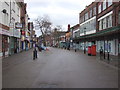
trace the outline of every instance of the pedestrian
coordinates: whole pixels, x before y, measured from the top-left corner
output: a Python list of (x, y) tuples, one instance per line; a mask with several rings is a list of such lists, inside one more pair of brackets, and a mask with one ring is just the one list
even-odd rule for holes
[(35, 42), (33, 49), (33, 60), (37, 59), (37, 44)]
[(100, 52), (100, 60), (102, 60), (103, 53), (103, 49), (101, 45)]
[(75, 43), (74, 49), (75, 47), (75, 52), (77, 52), (77, 47)]

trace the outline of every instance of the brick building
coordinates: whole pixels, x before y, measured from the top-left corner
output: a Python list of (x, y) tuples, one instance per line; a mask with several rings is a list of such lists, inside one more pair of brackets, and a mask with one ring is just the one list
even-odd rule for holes
[(100, 2), (93, 2), (82, 11), (79, 16), (80, 24), (80, 36), (76, 38), (74, 38), (74, 41), (79, 42), (81, 51), (82, 50), (87, 51), (88, 47), (89, 46), (96, 45), (96, 51), (99, 56), (99, 54), (100, 47), (103, 47), (104, 55), (104, 59), (111, 60), (111, 61), (116, 60), (118, 60), (118, 56), (120, 55), (120, 23), (120, 2), (107, 2), (107, 0), (102, 1), (102, 0), (98, 1)]

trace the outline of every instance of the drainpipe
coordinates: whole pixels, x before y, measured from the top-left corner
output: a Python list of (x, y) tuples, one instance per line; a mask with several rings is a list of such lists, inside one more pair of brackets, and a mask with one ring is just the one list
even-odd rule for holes
[[(9, 55), (11, 55), (11, 39), (12, 41), (11, 36), (8, 37), (10, 37), (9, 40)], [(10, 25), (11, 23), (11, 0), (10, 1)]]

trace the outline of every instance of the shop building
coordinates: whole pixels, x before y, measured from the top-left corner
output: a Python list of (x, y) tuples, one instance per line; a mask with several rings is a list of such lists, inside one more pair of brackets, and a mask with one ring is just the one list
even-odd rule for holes
[[(116, 61), (120, 60), (118, 58), (120, 54), (120, 21), (120, 2), (108, 2), (105, 0), (100, 0), (102, 1), (92, 3), (83, 10), (80, 14), (80, 37), (75, 38), (74, 41), (82, 43), (81, 44), (81, 49), (85, 51), (84, 52), (85, 54), (88, 49), (88, 46), (95, 45), (96, 47), (96, 54), (99, 58), (100, 49), (102, 46), (103, 50), (103, 59), (105, 60), (112, 61)], [(92, 11), (92, 16), (91, 14)]]
[(73, 42), (77, 42), (78, 45), (77, 45), (80, 50), (84, 50), (84, 53), (86, 53), (88, 49), (88, 46), (91, 46), (96, 44), (96, 41), (93, 39), (88, 39), (90, 38), (86, 39), (87, 34), (88, 35), (90, 35), (96, 33), (97, 29), (96, 31), (96, 26), (97, 20), (96, 22), (97, 8), (97, 2), (95, 2), (91, 3), (88, 7), (87, 5), (86, 7), (79, 15), (79, 24), (80, 26), (79, 31), (79, 35), (76, 35), (78, 36), (74, 38)]
[(119, 43), (120, 27), (120, 22), (119, 24), (120, 16), (120, 2), (106, 2), (106, 0), (102, 1), (104, 2), (98, 2), (98, 8), (97, 23), (97, 31), (98, 33), (103, 32), (105, 33), (101, 34), (102, 35), (97, 38), (100, 38), (96, 41), (97, 47), (97, 52), (99, 53), (100, 46), (101, 47), (103, 47), (104, 53), (104, 59), (111, 60), (118, 60), (119, 50)]
[(20, 32), (20, 28), (22, 28), (22, 24), (20, 22), (20, 9), (22, 6), (21, 2), (17, 2), (16, 0), (12, 0), (10, 3), (9, 7), (10, 11), (10, 23), (9, 21), (10, 27), (10, 40), (9, 51), (9, 55), (12, 55), (16, 53), (20, 52), (20, 37), (21, 33)]
[(81, 25), (77, 24), (75, 25), (70, 28), (71, 30), (71, 41), (70, 39), (71, 43), (71, 47), (70, 45), (71, 49), (80, 49), (79, 44), (81, 42), (77, 41), (74, 41), (73, 43), (73, 39), (80, 37), (80, 32), (79, 28), (80, 30), (80, 26)]
[(10, 18), (9, 20), (10, 16), (9, 9), (9, 4), (11, 3), (4, 1), (6, 0), (2, 0), (1, 2), (0, 0), (0, 12), (1, 10), (0, 15), (0, 43), (1, 41), (0, 45), (1, 43), (0, 48), (0, 58), (3, 58), (8, 56), (9, 54), (9, 37), (10, 33), (9, 28), (9, 22)]

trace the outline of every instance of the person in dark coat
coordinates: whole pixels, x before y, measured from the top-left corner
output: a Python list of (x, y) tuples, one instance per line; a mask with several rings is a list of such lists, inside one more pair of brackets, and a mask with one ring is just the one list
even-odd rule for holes
[(103, 49), (101, 45), (100, 52), (100, 61), (102, 59), (103, 53)]
[(37, 59), (37, 44), (35, 42), (33, 49), (34, 47), (33, 52), (33, 60)]

